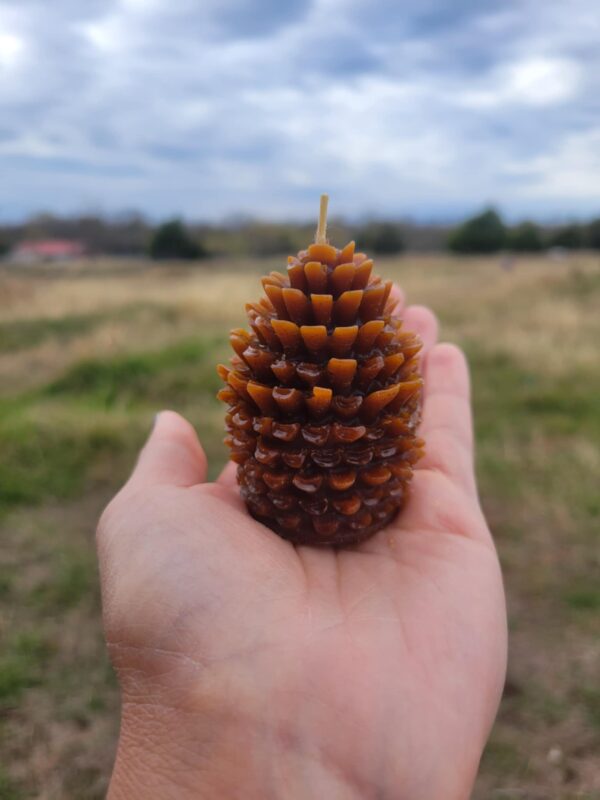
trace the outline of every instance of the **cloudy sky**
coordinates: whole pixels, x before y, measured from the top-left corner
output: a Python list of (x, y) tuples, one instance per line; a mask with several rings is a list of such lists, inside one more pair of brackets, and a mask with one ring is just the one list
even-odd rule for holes
[(155, 217), (179, 212), (190, 218), (214, 219), (237, 213), (291, 218), (314, 215), (319, 191), (329, 191), (333, 213), (407, 215), (422, 219), (454, 219), (492, 200), (510, 216), (530, 215), (541, 219), (600, 213), (600, 17), (596, 0), (504, 0), (498, 3), (475, 0), (111, 0), (0, 0), (0, 218), (11, 219), (42, 209), (59, 212), (139, 209)]

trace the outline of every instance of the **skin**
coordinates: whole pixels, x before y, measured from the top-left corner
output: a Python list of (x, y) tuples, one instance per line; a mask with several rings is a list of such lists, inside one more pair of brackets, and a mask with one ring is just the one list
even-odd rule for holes
[(462, 800), (470, 795), (481, 755), (496, 713), (505, 676), (507, 641), (505, 602), (496, 550), (478, 501), (474, 472), (468, 369), (462, 352), (450, 344), (436, 344), (437, 324), (430, 310), (412, 305), (403, 312), (406, 329), (416, 330), (423, 339), (424, 406), (420, 433), (427, 441), (427, 453), (415, 472), (409, 502), (393, 524), (362, 545), (343, 550), (294, 547), (251, 518), (238, 497), (232, 464), (215, 483), (206, 483), (206, 459), (192, 427), (173, 411), (161, 412), (131, 478), (103, 513), (98, 532), (106, 639), (122, 690), (122, 720), (117, 756), (109, 793), (110, 800), (129, 798), (261, 798), (393, 798), (399, 800)]

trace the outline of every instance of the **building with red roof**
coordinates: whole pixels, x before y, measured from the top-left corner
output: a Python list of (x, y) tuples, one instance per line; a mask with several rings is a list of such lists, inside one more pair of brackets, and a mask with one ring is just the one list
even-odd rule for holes
[(11, 260), (22, 263), (57, 262), (74, 260), (83, 256), (86, 250), (84, 245), (81, 241), (54, 239), (49, 239), (38, 241), (24, 241), (16, 245), (11, 252), (10, 256)]

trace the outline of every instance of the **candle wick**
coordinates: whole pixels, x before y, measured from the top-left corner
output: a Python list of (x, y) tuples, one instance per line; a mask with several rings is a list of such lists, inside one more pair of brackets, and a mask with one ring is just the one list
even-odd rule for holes
[(327, 194), (322, 194), (320, 198), (320, 207), (319, 220), (315, 238), (316, 244), (326, 244), (327, 242), (326, 234), (327, 226), (327, 218), (328, 202), (329, 198)]

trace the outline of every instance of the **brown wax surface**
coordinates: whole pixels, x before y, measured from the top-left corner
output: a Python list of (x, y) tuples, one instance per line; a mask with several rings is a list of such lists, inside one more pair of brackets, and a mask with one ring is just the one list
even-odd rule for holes
[(391, 284), (372, 274), (373, 262), (349, 244), (341, 250), (327, 244), (314, 244), (289, 260), (286, 276), (275, 271), (261, 279), (266, 297), (246, 305), (250, 330), (234, 329), (229, 337), (234, 353), (230, 368), (220, 365), (217, 371), (226, 384), (218, 396), (229, 406), (226, 416), (227, 439), (233, 461), (238, 464), (237, 475), (241, 493), (251, 514), (285, 538), (297, 544), (340, 545), (362, 541), (390, 522), (405, 502), (414, 464), (422, 456), (424, 443), (415, 433), (419, 422), (421, 380), (418, 374), (419, 337), (403, 329), (401, 319), (393, 315), (394, 303), (389, 299)]

